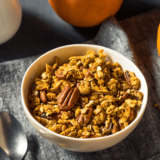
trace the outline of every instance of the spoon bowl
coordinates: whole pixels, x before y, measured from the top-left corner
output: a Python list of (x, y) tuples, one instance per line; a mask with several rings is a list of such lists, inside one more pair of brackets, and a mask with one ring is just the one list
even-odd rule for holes
[(17, 119), (10, 114), (6, 112), (2, 111), (4, 112), (0, 112), (0, 146), (5, 152), (11, 160), (21, 160), (25, 154), (27, 149), (27, 139), (25, 133), (22, 128)]

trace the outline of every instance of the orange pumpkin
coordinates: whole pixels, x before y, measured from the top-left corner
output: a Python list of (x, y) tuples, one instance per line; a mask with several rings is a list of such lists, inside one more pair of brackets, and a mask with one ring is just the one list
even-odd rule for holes
[(82, 27), (90, 27), (98, 25), (104, 20), (110, 16), (113, 15), (115, 15), (120, 8), (123, 1), (124, 0), (49, 0), (49, 2), (52, 7), (59, 17), (60, 17), (65, 21), (75, 26)]
[(157, 49), (160, 57), (160, 25), (159, 23), (157, 34)]

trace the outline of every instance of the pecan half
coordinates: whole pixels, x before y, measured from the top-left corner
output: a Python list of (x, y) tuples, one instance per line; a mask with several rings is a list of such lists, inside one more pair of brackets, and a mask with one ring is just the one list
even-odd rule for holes
[(63, 73), (64, 70), (63, 69), (59, 69), (55, 72), (55, 76), (60, 79), (66, 79), (65, 75)]
[(93, 111), (93, 108), (88, 108), (88, 112), (86, 116), (84, 118), (84, 123), (87, 125), (91, 120), (92, 115)]
[(80, 114), (77, 118), (77, 122), (80, 124), (82, 124), (86, 126), (91, 120), (92, 115), (93, 111), (93, 108), (88, 108), (87, 111), (86, 116), (84, 113)]
[(86, 114), (83, 113), (81, 114), (77, 117), (77, 121), (79, 124), (83, 124), (84, 122), (84, 115)]
[[(62, 114), (67, 111), (60, 111), (60, 113), (56, 115), (52, 115), (45, 117), (49, 120), (57, 120), (61, 119)], [(67, 114), (69, 118), (73, 118), (74, 117), (74, 113), (72, 112), (67, 112)]]
[(61, 115), (63, 114), (59, 114), (55, 115), (52, 115), (45, 117), (49, 120), (57, 120), (61, 119)]
[(66, 88), (65, 86), (58, 98), (58, 107), (62, 110), (69, 110), (74, 107), (74, 106), (77, 102), (80, 95), (80, 92), (78, 87), (77, 87), (74, 89), (73, 90), (70, 86), (66, 86)]
[(118, 106), (122, 104), (129, 96), (130, 94), (130, 90), (128, 89), (118, 102)]

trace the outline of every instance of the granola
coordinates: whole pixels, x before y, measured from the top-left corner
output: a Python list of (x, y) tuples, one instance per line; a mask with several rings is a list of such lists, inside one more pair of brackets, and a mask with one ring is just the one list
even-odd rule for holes
[(42, 73), (40, 78), (36, 78), (34, 83), (31, 87), (28, 99), (32, 114), (37, 121), (50, 130), (59, 134), (70, 137), (79, 138), (95, 138), (105, 136), (116, 133), (125, 128), (135, 119), (137, 110), (141, 107), (143, 95), (139, 90), (140, 86), (140, 81), (133, 72), (127, 70), (123, 71), (121, 67), (118, 63), (106, 62), (106, 54), (104, 54), (102, 49), (95, 53), (94, 51), (90, 51), (84, 56), (74, 56), (69, 58), (69, 62), (62, 65), (60, 65), (60, 59), (56, 56), (53, 66), (46, 64), (46, 70)]

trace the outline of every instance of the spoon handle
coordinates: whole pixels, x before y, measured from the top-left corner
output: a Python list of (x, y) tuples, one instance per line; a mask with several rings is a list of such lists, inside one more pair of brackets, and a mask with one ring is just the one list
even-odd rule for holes
[(6, 153), (5, 153), (1, 147), (0, 148), (0, 160), (10, 160)]

